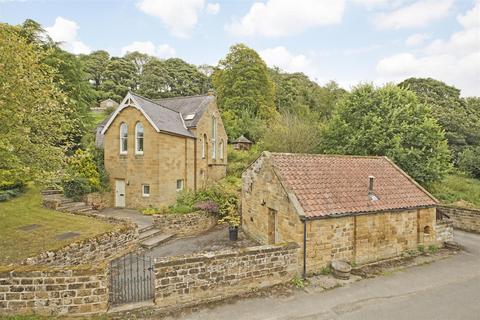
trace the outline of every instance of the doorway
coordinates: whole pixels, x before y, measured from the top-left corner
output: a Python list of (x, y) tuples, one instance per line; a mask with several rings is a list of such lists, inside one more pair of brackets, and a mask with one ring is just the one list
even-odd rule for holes
[(117, 179), (116, 181), (115, 179), (115, 207), (119, 207), (124, 208), (125, 206), (125, 180), (121, 180)]

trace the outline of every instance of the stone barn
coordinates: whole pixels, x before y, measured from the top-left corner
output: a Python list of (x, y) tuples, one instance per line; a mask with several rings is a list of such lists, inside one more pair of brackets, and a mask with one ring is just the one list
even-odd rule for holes
[(309, 274), (318, 273), (333, 260), (342, 260), (352, 263), (363, 264), (397, 256), (409, 250), (417, 250), (418, 246), (438, 245), (436, 234), (436, 199), (391, 161), (385, 157), (293, 154), (264, 152), (242, 175), (242, 228), (250, 236), (262, 243), (269, 244), (294, 241), (301, 247), (299, 260), (304, 273)]

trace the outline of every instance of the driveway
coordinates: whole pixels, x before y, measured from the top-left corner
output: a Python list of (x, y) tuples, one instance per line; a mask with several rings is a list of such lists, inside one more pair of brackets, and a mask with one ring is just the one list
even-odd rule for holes
[(322, 292), (307, 293), (299, 291), (285, 298), (269, 297), (240, 300), (232, 304), (225, 304), (209, 309), (202, 309), (189, 315), (181, 316), (175, 318), (188, 320), (212, 319), (267, 320), (271, 319), (286, 320), (354, 319), (404, 319), (408, 320), (419, 319), (480, 319), (480, 236), (455, 230), (456, 240), (467, 249), (454, 256), (430, 264), (410, 268), (394, 274), (356, 282), (344, 287)]

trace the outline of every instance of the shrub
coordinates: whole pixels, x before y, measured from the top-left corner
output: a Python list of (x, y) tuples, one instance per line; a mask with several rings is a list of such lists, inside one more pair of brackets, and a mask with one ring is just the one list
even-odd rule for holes
[(201, 202), (194, 205), (194, 209), (205, 211), (210, 213), (217, 214), (219, 213), (219, 205), (215, 202), (211, 200), (206, 200), (208, 201)]
[(81, 201), (84, 195), (89, 194), (87, 193), (93, 192), (89, 182), (86, 178), (78, 177), (67, 179), (62, 181), (63, 190), (66, 197), (71, 198), (76, 201)]
[[(73, 156), (67, 159), (67, 174), (70, 179), (67, 178), (67, 181), (76, 180), (81, 181), (79, 180), (85, 179), (90, 188), (90, 192), (99, 191), (101, 188), (100, 174), (99, 174), (95, 160), (93, 155), (91, 152), (78, 149)], [(83, 182), (79, 183), (82, 184)]]
[(424, 253), (425, 252), (425, 248), (423, 244), (422, 246), (421, 244), (417, 246), (417, 248), (420, 253)]
[(475, 148), (467, 148), (460, 154), (459, 159), (459, 168), (469, 174), (475, 178), (480, 179), (480, 146)]
[(184, 214), (190, 213), (194, 211), (193, 207), (188, 205), (182, 204), (178, 204), (178, 203), (174, 205), (169, 207), (171, 213)]

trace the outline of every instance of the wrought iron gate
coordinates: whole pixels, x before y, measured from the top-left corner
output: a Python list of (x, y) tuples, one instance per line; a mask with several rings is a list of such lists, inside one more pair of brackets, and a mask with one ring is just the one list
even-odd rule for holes
[(154, 275), (151, 257), (136, 253), (132, 253), (110, 262), (110, 284), (109, 297), (110, 305), (114, 306), (126, 303), (145, 301), (154, 298)]

